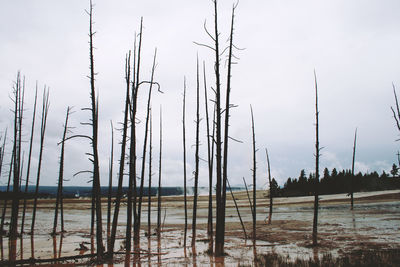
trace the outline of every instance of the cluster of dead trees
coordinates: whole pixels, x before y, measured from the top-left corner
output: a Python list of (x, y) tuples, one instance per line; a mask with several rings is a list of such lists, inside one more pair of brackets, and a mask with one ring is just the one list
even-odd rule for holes
[[(91, 143), (91, 151), (87, 153), (92, 166), (91, 170), (77, 172), (90, 174), (92, 183), (91, 235), (96, 239), (96, 254), (98, 262), (114, 257), (119, 217), (122, 206), (124, 178), (128, 178), (125, 242), (126, 257), (130, 260), (130, 254), (139, 255), (145, 175), (147, 170), (149, 191), (148, 200), (148, 224), (147, 233), (150, 246), (151, 232), (151, 201), (153, 145), (152, 98), (154, 91), (161, 93), (160, 86), (155, 80), (157, 50), (155, 48), (150, 78), (146, 80), (142, 79), (141, 74), (143, 27), (143, 20), (141, 20), (139, 32), (135, 37), (133, 49), (126, 54), (125, 63), (125, 80), (126, 84), (119, 159), (117, 191), (113, 205), (112, 199), (114, 148), (114, 127), (111, 121), (111, 144), (107, 203), (106, 242), (104, 242), (103, 231), (99, 157), (99, 104), (95, 81), (95, 69), (93, 15), (93, 6), (90, 0), (89, 16), (90, 100), (89, 107), (82, 109), (90, 112), (90, 120), (81, 124), (91, 128), (91, 135), (70, 134), (68, 123), (72, 108), (67, 108), (62, 138), (60, 142), (60, 156), (57, 195), (54, 212), (54, 220), (51, 234), (56, 235), (65, 231), (64, 227), (63, 202), (64, 157), (67, 141), (76, 138), (84, 138)], [(232, 67), (235, 62), (234, 25), (236, 4), (232, 9), (229, 37), (227, 47), (221, 46), (218, 22), (218, 1), (213, 0), (214, 14), (213, 31), (205, 30), (212, 44), (196, 44), (210, 50), (214, 54), (213, 66), (215, 83), (211, 87), (213, 95), (209, 97), (205, 62), (203, 63), (204, 109), (207, 149), (207, 162), (209, 189), (207, 231), (209, 243), (208, 252), (218, 256), (224, 256), (226, 198), (227, 189), (230, 190), (243, 230), (245, 238), (248, 238), (236, 201), (229, 184), (228, 161), (230, 140), (238, 141), (229, 135), (230, 110), (236, 106), (231, 103), (231, 87)], [(25, 182), (24, 191), (28, 192), (37, 103), (37, 86), (35, 95), (29, 143), (28, 162), (24, 171), (22, 144), (22, 130), (24, 106), (25, 81), (18, 72), (13, 92), (13, 126), (12, 149), (7, 186), (7, 191), (12, 192), (10, 225), (8, 234), (10, 240), (9, 257), (11, 261), (16, 259), (20, 200), (23, 200), (20, 235), (24, 234), (25, 217), (27, 206), (26, 198), (21, 198), (21, 183)], [(196, 94), (194, 196), (193, 201), (191, 246), (195, 248), (196, 240), (197, 208), (200, 158), (199, 154), (201, 117), (200, 112), (200, 65), (197, 59), (196, 72)], [(40, 142), (30, 234), (34, 236), (37, 205), (44, 148), (47, 117), (49, 108), (49, 91), (45, 86), (41, 111)], [(317, 246), (318, 207), (319, 161), (321, 149), (319, 143), (319, 117), (317, 80), (315, 74), (315, 193), (312, 243)], [(250, 107), (251, 115), (252, 156), (252, 198), (247, 190), (253, 220), (251, 237), (255, 246), (256, 238), (257, 205), (256, 198), (257, 179), (256, 174), (257, 169), (255, 124), (252, 106)], [(186, 107), (186, 80), (184, 78), (182, 118), (184, 205), (185, 213), (183, 247), (187, 247), (188, 213), (187, 192)], [(157, 218), (157, 226), (155, 230), (160, 243), (162, 228), (161, 221), (162, 112), (160, 106)], [(143, 125), (144, 131), (142, 148), (137, 141), (138, 131), (138, 104), (142, 96), (146, 104)], [(268, 151), (266, 148), (268, 182), (270, 186), (270, 198), (268, 224), (271, 223), (273, 207), (272, 181)], [(0, 176), (3, 169), (7, 131), (5, 131), (0, 149)], [(5, 231), (5, 216), (8, 205), (5, 199), (1, 218), (0, 239)], [(392, 109), (398, 128), (400, 119), (398, 101), (395, 93), (397, 110)], [(352, 172), (354, 176), (354, 167), (357, 131), (354, 138)], [(350, 188), (351, 208), (353, 208), (353, 187)], [(223, 57), (226, 57), (226, 73), (222, 67)], [(214, 203), (212, 188), (216, 188)], [(60, 231), (56, 230), (60, 216)], [(216, 213), (214, 230), (214, 204)], [(209, 112), (210, 106), (213, 112)]]

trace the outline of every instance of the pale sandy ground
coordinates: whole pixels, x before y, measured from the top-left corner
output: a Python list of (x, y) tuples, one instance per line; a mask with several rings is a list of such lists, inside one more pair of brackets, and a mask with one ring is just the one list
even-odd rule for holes
[[(362, 193), (355, 193), (355, 208), (351, 212), (349, 206), (349, 197), (345, 194), (320, 196), (319, 237), (320, 246), (316, 248), (310, 247), (311, 241), (313, 210), (313, 197), (274, 198), (274, 211), (271, 225), (267, 225), (265, 221), (269, 208), (269, 200), (265, 191), (257, 191), (257, 254), (276, 252), (294, 259), (298, 257), (304, 258), (322, 256), (325, 252), (339, 256), (358, 249), (367, 250), (400, 248), (400, 190)], [(163, 266), (197, 265), (202, 266), (217, 266), (216, 261), (222, 260), (209, 257), (205, 252), (208, 248), (206, 231), (208, 196), (200, 196), (198, 205), (196, 254), (191, 249), (183, 250), (184, 205), (181, 196), (162, 197), (162, 217), (164, 224), (162, 236), (160, 258), (155, 255), (149, 258), (143, 254), (141, 262), (145, 264), (157, 264), (160, 259)], [(61, 256), (77, 255), (81, 252), (76, 250), (83, 241), (90, 249), (90, 201), (86, 199), (65, 200), (65, 233), (62, 241)], [(228, 194), (226, 216), (226, 236), (225, 245), (227, 256), (223, 259), (226, 266), (253, 265), (254, 253), (251, 240), (246, 241), (231, 197)], [(60, 255), (60, 235), (53, 239), (49, 234), (52, 230), (54, 211), (54, 200), (40, 200), (34, 239), (34, 256), (38, 258), (54, 258), (54, 244), (57, 256)], [(235, 194), (248, 236), (252, 234), (251, 212), (246, 192), (236, 192)], [(119, 218), (117, 249), (122, 246), (126, 224), (126, 203), (124, 203)], [(22, 248), (18, 239), (18, 259), (22, 255), (24, 259), (31, 257), (31, 236), (24, 234)], [(142, 218), (142, 248), (148, 251), (148, 240), (144, 235), (147, 225), (147, 201), (145, 197)], [(189, 203), (189, 216), (188, 245), (191, 241), (192, 205)], [(156, 199), (152, 198), (152, 224), (156, 223)], [(157, 252), (157, 244), (156, 237), (152, 235), (150, 251)], [(3, 240), (4, 257), (7, 258), (7, 241)], [(104, 231), (106, 219), (106, 202), (103, 206)], [(29, 229), (31, 214), (27, 214), (26, 229)], [(121, 260), (113, 266), (123, 265), (121, 256), (116, 256)], [(187, 201), (192, 202), (192, 196)]]

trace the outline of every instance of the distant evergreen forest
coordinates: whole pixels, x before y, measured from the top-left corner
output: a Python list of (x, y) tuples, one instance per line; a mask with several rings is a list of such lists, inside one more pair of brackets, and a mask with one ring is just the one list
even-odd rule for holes
[[(349, 193), (353, 184), (353, 192), (360, 192), (385, 190), (400, 189), (399, 169), (394, 163), (389, 175), (384, 171), (379, 175), (376, 171), (369, 173), (363, 174), (360, 172), (353, 177), (350, 170), (343, 170), (338, 172), (335, 167), (331, 172), (326, 167), (320, 175), (320, 181), (318, 187), (319, 194), (326, 194)], [(306, 196), (314, 194), (315, 186), (315, 174), (310, 173), (307, 178), (305, 171), (302, 169), (298, 178), (288, 178), (283, 187), (279, 187), (274, 178), (272, 181), (272, 193), (274, 197), (283, 196), (283, 197), (296, 196)]]

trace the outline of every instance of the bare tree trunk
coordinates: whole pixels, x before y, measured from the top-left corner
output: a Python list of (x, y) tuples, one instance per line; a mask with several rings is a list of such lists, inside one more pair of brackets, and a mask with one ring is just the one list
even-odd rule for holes
[(32, 118), (32, 122), (30, 140), (29, 147), (28, 162), (26, 175), (26, 179), (24, 191), (24, 197), (22, 214), (21, 229), (21, 234), (22, 236), (24, 232), (25, 216), (27, 203), (27, 199), (26, 199), (28, 191), (29, 185), (31, 158), (32, 154), (32, 150), (34, 134), (35, 120), (36, 116), (37, 96), (37, 85), (36, 83), (35, 97), (33, 113)]
[(222, 198), (222, 145), (221, 134), (222, 129), (221, 122), (221, 94), (220, 71), (220, 60), (219, 43), (218, 20), (217, 4), (217, 0), (213, 0), (214, 6), (214, 37), (213, 37), (215, 44), (214, 43), (215, 57), (215, 67), (214, 65), (216, 80), (216, 87), (215, 91), (216, 95), (216, 138), (215, 143), (216, 141), (216, 221), (215, 256), (222, 256), (224, 253), (224, 218)]
[(184, 179), (184, 206), (185, 214), (184, 235), (184, 240), (183, 245), (184, 243), (184, 248), (186, 248), (187, 230), (188, 221), (187, 202), (187, 186), (186, 157), (186, 139), (185, 118), (185, 112), (186, 88), (186, 78), (184, 78), (184, 82), (183, 103), (183, 109), (182, 114), (183, 120), (182, 118), (183, 140), (183, 149)]
[(196, 135), (195, 156), (194, 189), (193, 211), (192, 220), (192, 242), (191, 244), (193, 248), (195, 246), (196, 238), (196, 230), (197, 208), (198, 189), (199, 167), (199, 126), (200, 122), (199, 109), (199, 68), (198, 59), (197, 62), (197, 76), (196, 97)]
[(148, 175), (149, 173), (148, 190), (148, 242), (150, 248), (151, 232), (151, 188), (152, 180), (151, 182), (152, 172), (152, 115), (150, 112), (150, 127), (149, 132), (150, 136), (149, 145), (149, 170)]
[[(118, 178), (118, 185), (113, 217), (112, 224), (110, 240), (108, 244), (107, 252), (109, 257), (112, 258), (114, 251), (114, 247), (117, 229), (118, 223), (118, 219), (121, 199), (122, 197), (122, 191), (123, 181), (125, 162), (125, 155), (127, 138), (128, 118), (129, 110), (130, 88), (130, 51), (125, 59), (125, 69), (126, 91), (124, 117), (122, 135), (121, 150), (119, 171)], [(128, 241), (126, 239), (127, 245), (130, 245), (130, 237)], [(129, 197), (128, 199), (128, 206), (129, 204)]]
[(255, 247), (256, 241), (256, 148), (255, 144), (256, 144), (255, 138), (254, 119), (252, 107), (250, 105), (251, 111), (252, 130), (253, 144), (253, 170), (252, 168), (253, 176), (253, 222), (253, 244)]
[(222, 241), (224, 244), (225, 226), (225, 218), (226, 196), (226, 188), (228, 173), (228, 156), (229, 126), (230, 110), (231, 106), (230, 102), (231, 82), (231, 72), (232, 66), (233, 48), (234, 14), (235, 10), (235, 6), (233, 6), (231, 20), (231, 25), (229, 41), (229, 46), (227, 78), (226, 96), (225, 109), (224, 138), (223, 145), (224, 143), (223, 168), (223, 174), (222, 197), (222, 215), (223, 213), (222, 220), (222, 227), (221, 225), (223, 235), (222, 237)]
[(62, 197), (64, 169), (64, 157), (65, 141), (68, 128), (68, 120), (70, 112), (70, 107), (68, 107), (67, 110), (65, 122), (63, 135), (61, 143), (60, 165), (59, 169), (58, 186), (57, 193), (55, 210), (53, 228), (52, 235), (55, 236), (56, 234), (57, 223), (58, 217), (58, 212), (59, 206), (62, 202)]
[[(149, 120), (152, 88), (154, 83), (154, 76), (156, 61), (157, 49), (155, 49), (155, 50), (151, 75), (150, 86), (148, 95), (146, 116), (145, 129), (143, 148), (142, 160), (140, 184), (139, 196), (137, 214), (137, 220), (135, 220), (135, 236), (137, 239), (136, 238), (135, 242), (139, 242), (139, 237), (141, 221), (141, 212), (143, 193), (145, 174), (145, 168), (146, 154), (148, 134)], [(140, 243), (135, 243), (138, 244)]]
[(13, 157), (14, 157), (13, 168), (13, 193), (11, 213), (10, 227), (9, 234), (9, 257), (10, 261), (16, 261), (16, 241), (18, 234), (17, 228), (18, 226), (19, 197), (20, 190), (21, 162), (21, 140), (22, 130), (23, 108), (24, 97), (25, 83), (25, 78), (21, 86), (21, 82), (20, 73), (18, 73), (16, 83), (14, 89), (14, 132), (13, 148), (14, 152)]
[(43, 94), (42, 114), (41, 123), (40, 145), (40, 149), (39, 156), (37, 172), (36, 186), (35, 191), (33, 207), (32, 219), (31, 230), (31, 234), (34, 235), (35, 223), (36, 216), (37, 202), (39, 186), (40, 182), (41, 166), (43, 154), (44, 144), (44, 140), (46, 127), (47, 119), (49, 104), (49, 92), (47, 92), (45, 87)]
[(158, 190), (158, 199), (157, 218), (157, 237), (159, 243), (161, 239), (161, 177), (162, 171), (161, 173), (162, 167), (162, 111), (160, 107), (160, 132), (159, 159), (159, 171)]
[(351, 210), (353, 210), (353, 206), (354, 202), (353, 198), (354, 188), (354, 175), (355, 159), (356, 147), (357, 131), (357, 127), (355, 131), (354, 142), (353, 149), (352, 164), (352, 168), (351, 187), (350, 191), (351, 197)]
[(238, 214), (244, 235), (244, 238), (247, 239), (247, 235), (245, 227), (241, 217), (239, 209), (235, 198), (230, 185), (229, 180), (227, 180), (229, 190), (230, 190), (231, 195), (234, 202), (234, 204)]
[(268, 169), (268, 173), (269, 189), (269, 196), (270, 202), (269, 209), (268, 224), (271, 224), (272, 215), (273, 211), (273, 195), (272, 182), (270, 168), (270, 163), (269, 158), (268, 151), (269, 150), (265, 149), (266, 153)]
[(93, 39), (94, 33), (92, 28), (93, 24), (92, 20), (93, 8), (92, 1), (90, 0), (90, 5), (89, 18), (90, 16), (89, 34), (90, 42), (89, 40), (90, 50), (90, 76), (91, 92), (92, 130), (92, 137), (93, 159), (93, 190), (95, 199), (96, 219), (96, 232), (97, 258), (100, 262), (103, 258), (104, 250), (103, 242), (102, 225), (101, 195), (100, 182), (98, 147), (98, 99), (96, 98), (95, 83), (94, 61), (93, 46)]
[[(137, 100), (139, 85), (140, 64), (141, 52), (142, 37), (143, 21), (142, 17), (140, 26), (139, 39), (138, 49), (136, 49), (136, 36), (134, 43), (134, 53), (132, 91), (132, 97), (130, 111), (131, 134), (130, 138), (129, 173), (129, 185), (132, 189), (133, 197), (128, 194), (128, 198), (132, 197), (134, 202), (128, 200), (128, 212), (127, 210), (128, 218), (126, 236), (129, 241), (128, 246), (131, 241), (132, 221), (132, 214), (133, 212), (134, 222), (138, 220), (137, 211), (137, 194), (136, 173), (137, 175), (136, 166), (136, 120), (137, 104)], [(139, 240), (139, 236), (136, 236), (136, 231), (134, 231), (134, 241), (135, 249), (138, 248)], [(134, 227), (137, 227), (135, 222)]]
[[(210, 132), (208, 108), (208, 100), (207, 87), (205, 69), (205, 65), (203, 61), (203, 72), (204, 82), (205, 104), (205, 109), (207, 133), (207, 142), (208, 160), (209, 182), (209, 188), (208, 211), (207, 235), (209, 240), (209, 246), (208, 251), (211, 255), (213, 252), (213, 214), (212, 207), (213, 209), (212, 200), (212, 189), (213, 183), (212, 185), (213, 175), (213, 169), (214, 139), (214, 134), (215, 126), (213, 122), (213, 132), (211, 137)], [(215, 111), (214, 113), (213, 112), (215, 118)]]
[(111, 129), (111, 149), (110, 153), (109, 170), (109, 184), (108, 189), (107, 210), (107, 250), (110, 245), (111, 239), (110, 241), (111, 235), (111, 215), (112, 195), (112, 187), (113, 173), (114, 143), (114, 130), (112, 121), (110, 121)]
[(318, 92), (316, 74), (314, 70), (315, 86), (315, 99), (316, 105), (315, 103), (316, 113), (315, 111), (316, 122), (315, 127), (316, 125), (316, 142), (315, 146), (316, 150), (315, 156), (316, 158), (316, 162), (315, 183), (314, 211), (313, 226), (313, 231), (312, 235), (313, 245), (316, 246), (318, 242), (317, 241), (317, 236), (318, 218), (319, 198), (318, 193), (319, 175), (319, 158), (320, 154), (319, 139), (319, 120), (318, 99)]

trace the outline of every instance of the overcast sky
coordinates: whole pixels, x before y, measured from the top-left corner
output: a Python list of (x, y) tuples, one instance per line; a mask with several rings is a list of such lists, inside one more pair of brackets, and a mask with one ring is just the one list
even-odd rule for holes
[[(232, 102), (239, 106), (231, 111), (231, 136), (244, 142), (242, 144), (231, 142), (229, 158), (229, 177), (232, 185), (241, 185), (243, 176), (250, 182), (252, 164), (250, 118), (250, 103), (254, 110), (257, 148), (258, 186), (266, 186), (266, 172), (265, 147), (269, 149), (272, 173), (281, 186), (288, 177), (298, 177), (301, 169), (311, 172), (314, 168), (315, 116), (313, 71), (316, 70), (319, 90), (320, 122), (320, 143), (322, 148), (321, 168), (351, 169), (352, 148), (355, 128), (359, 127), (355, 172), (390, 171), (392, 163), (397, 162), (396, 154), (400, 144), (394, 141), (399, 138), (390, 109), (394, 103), (391, 83), (400, 86), (400, 15), (400, 2), (396, 0), (329, 0), (325, 1), (309, 0), (298, 1), (286, 0), (250, 1), (241, 0), (236, 10), (234, 41), (237, 47), (246, 49), (234, 52), (239, 58), (232, 72)], [(142, 80), (149, 80), (154, 49), (158, 49), (155, 80), (159, 82), (165, 94), (155, 93), (152, 104), (154, 123), (154, 159), (158, 154), (159, 109), (162, 104), (163, 116), (163, 186), (183, 185), (181, 109), (184, 75), (187, 80), (187, 97), (188, 175), (192, 177), (194, 153), (196, 64), (196, 55), (206, 64), (208, 87), (216, 83), (212, 72), (214, 56), (211, 50), (195, 45), (193, 41), (213, 45), (203, 28), (204, 22), (211, 31), (213, 24), (213, 6), (211, 1), (185, 1), (181, 0), (159, 1), (112, 1), (94, 0), (95, 56), (96, 85), (100, 102), (99, 126), (102, 185), (106, 185), (110, 143), (110, 119), (118, 129), (122, 118), (124, 98), (124, 56), (133, 46), (134, 37), (139, 28), (141, 15), (144, 19)], [(19, 69), (26, 78), (26, 103), (24, 140), (28, 140), (35, 84), (37, 80), (40, 92), (46, 84), (50, 89), (50, 109), (48, 119), (41, 185), (56, 185), (60, 147), (56, 144), (61, 138), (67, 105), (75, 107), (70, 123), (75, 134), (88, 133), (89, 129), (78, 123), (88, 121), (89, 113), (80, 110), (90, 104), (89, 94), (88, 17), (85, 12), (90, 1), (74, 0), (65, 1), (37, 0), (33, 1), (2, 1), (0, 12), (0, 132), (11, 126), (12, 87)], [(73, 173), (91, 168), (84, 153), (91, 151), (87, 140), (71, 140), (66, 145), (65, 178), (70, 180), (64, 185), (87, 185), (88, 175), (72, 177)], [(224, 47), (227, 43), (233, 1), (219, 1), (220, 39)], [(143, 135), (146, 86), (141, 89), (138, 131)], [(201, 158), (206, 159), (205, 120), (201, 120)], [(206, 162), (201, 161), (199, 185), (208, 185)], [(35, 179), (39, 144), (36, 134), (31, 179)], [(7, 177), (4, 170), (0, 182), (5, 185)], [(120, 132), (115, 132), (115, 143), (121, 140)], [(204, 100), (201, 99), (201, 112), (204, 119)], [(157, 173), (158, 163), (154, 162), (153, 172)], [(9, 142), (6, 162), (11, 154)], [(119, 149), (115, 150), (115, 159), (119, 159)], [(226, 69), (224, 64), (223, 73), (225, 78)]]

